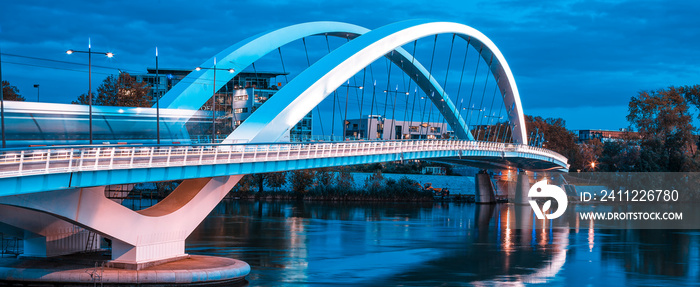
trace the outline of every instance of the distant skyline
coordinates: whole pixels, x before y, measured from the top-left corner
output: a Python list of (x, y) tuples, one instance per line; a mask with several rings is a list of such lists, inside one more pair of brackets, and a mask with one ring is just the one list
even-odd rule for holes
[(83, 55), (65, 55), (66, 49), (87, 49), (87, 39), (91, 37), (94, 50), (115, 52), (115, 59), (93, 57), (93, 92), (107, 75), (117, 73), (119, 69), (133, 73), (146, 73), (146, 67), (153, 67), (155, 47), (159, 47), (161, 68), (194, 68), (228, 46), (258, 33), (302, 22), (326, 20), (348, 22), (372, 29), (401, 20), (424, 18), (458, 22), (474, 27), (494, 41), (506, 58), (515, 76), (526, 114), (566, 119), (568, 129), (617, 129), (627, 127), (627, 102), (640, 91), (664, 88), (673, 85), (691, 85), (700, 83), (700, 16), (700, 1), (498, 1), (357, 1), (301, 1), (265, 2), (255, 1), (210, 1), (195, 3), (188, 1), (7, 1), (0, 12), (0, 44), (3, 79), (16, 86), (28, 101), (36, 101), (36, 84), (40, 84), (42, 101), (68, 103), (87, 91), (87, 58)]

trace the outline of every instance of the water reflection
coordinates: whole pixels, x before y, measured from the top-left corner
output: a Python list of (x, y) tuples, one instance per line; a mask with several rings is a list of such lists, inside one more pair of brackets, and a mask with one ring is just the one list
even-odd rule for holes
[(535, 219), (529, 206), (505, 204), (487, 205), (443, 203), (390, 203), (260, 202), (230, 201), (219, 205), (188, 240), (187, 252), (239, 258), (251, 264), (250, 286), (309, 285), (337, 284), (386, 286), (391, 285), (428, 286), (441, 285), (465, 285), (488, 286), (498, 284), (521, 285), (544, 283), (556, 285), (662, 284), (693, 285), (698, 283), (700, 232), (645, 230), (598, 230), (592, 225), (579, 226), (575, 218), (568, 219), (573, 229), (553, 228), (549, 222)]

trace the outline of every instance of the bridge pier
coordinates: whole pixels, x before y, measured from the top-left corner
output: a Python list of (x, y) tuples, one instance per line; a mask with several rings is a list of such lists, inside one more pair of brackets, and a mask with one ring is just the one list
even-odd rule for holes
[(530, 176), (527, 171), (523, 170), (519, 170), (518, 173), (517, 180), (515, 188), (515, 195), (512, 203), (523, 205), (529, 205), (528, 193), (531, 186), (530, 181)]
[(475, 183), (476, 187), (475, 202), (483, 204), (491, 204), (496, 203), (494, 192), (494, 187), (492, 182), (490, 176), (487, 171), (481, 169), (475, 176)]
[(6, 205), (0, 205), (0, 217), (4, 223), (20, 230), (22, 234), (24, 249), (23, 256), (32, 257), (48, 257), (64, 255), (79, 252), (98, 250), (100, 247), (101, 236), (92, 234), (87, 230), (78, 226), (48, 214), (28, 209)]
[[(172, 194), (154, 206), (140, 211), (133, 211), (105, 197), (104, 187), (78, 188), (12, 196), (0, 197), (0, 214), (3, 222), (29, 231), (25, 244), (32, 255), (43, 256), (51, 256), (84, 251), (87, 242), (86, 231), (74, 228), (72, 234), (65, 233), (68, 227), (78, 225), (112, 240), (112, 266), (121, 268), (138, 270), (158, 264), (173, 261), (187, 256), (184, 251), (185, 239), (191, 233), (242, 177), (242, 175), (184, 180)], [(63, 251), (57, 247), (68, 241), (75, 242)], [(243, 269), (244, 276), (250, 271), (247, 263)]]

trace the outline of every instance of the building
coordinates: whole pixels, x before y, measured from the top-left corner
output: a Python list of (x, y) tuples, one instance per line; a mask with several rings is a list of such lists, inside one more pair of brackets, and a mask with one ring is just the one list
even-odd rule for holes
[(637, 132), (631, 132), (626, 129), (620, 129), (619, 131), (601, 130), (578, 130), (578, 142), (584, 142), (589, 140), (598, 139), (602, 142), (620, 141), (637, 137)]
[[(238, 126), (242, 124), (249, 116), (278, 91), (283, 83), (277, 81), (277, 77), (286, 74), (277, 72), (250, 72), (244, 71), (239, 73), (222, 87), (215, 95), (216, 103), (216, 131), (218, 141), (222, 140)], [(149, 92), (155, 102), (156, 97), (161, 97), (175, 85), (186, 77), (193, 70), (179, 69), (159, 69), (158, 73), (159, 83), (156, 87), (156, 70), (148, 67), (147, 74), (132, 75), (138, 80), (149, 83), (152, 88)], [(313, 117), (309, 112), (301, 121), (290, 130), (290, 135), (282, 140), (299, 141), (311, 138)], [(188, 130), (194, 141), (209, 142), (211, 134), (211, 121), (202, 120), (197, 123), (188, 124)], [(212, 101), (209, 100), (201, 109), (212, 111)]]
[(451, 138), (453, 134), (452, 130), (448, 130), (448, 124), (439, 122), (401, 121), (390, 119), (386, 119), (378, 115), (369, 115), (362, 119), (347, 119), (345, 127), (345, 137), (353, 139), (367, 139), (371, 140), (378, 139), (428, 139)]

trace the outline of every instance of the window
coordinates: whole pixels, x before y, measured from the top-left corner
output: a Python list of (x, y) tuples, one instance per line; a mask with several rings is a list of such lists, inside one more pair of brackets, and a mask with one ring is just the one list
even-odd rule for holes
[(236, 113), (246, 113), (248, 112), (248, 108), (247, 107), (245, 108), (238, 108), (233, 111)]
[(431, 133), (439, 133), (441, 132), (441, 128), (439, 127), (431, 127), (430, 130)]
[(417, 126), (410, 126), (409, 128), (409, 132), (419, 132), (419, 127)]
[(248, 95), (239, 95), (241, 96), (236, 96), (234, 97), (234, 101), (247, 101), (248, 99)]

